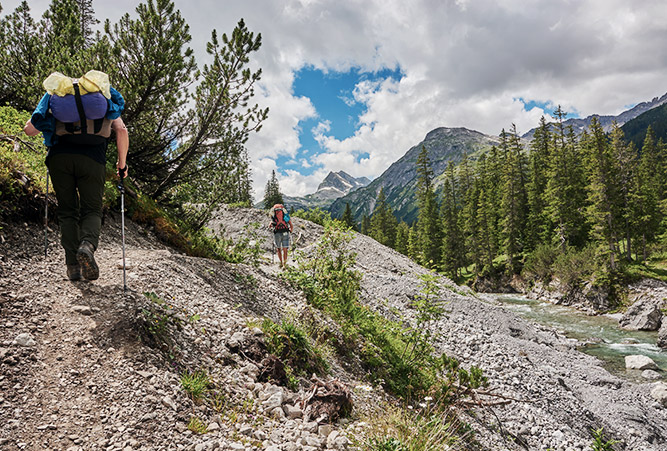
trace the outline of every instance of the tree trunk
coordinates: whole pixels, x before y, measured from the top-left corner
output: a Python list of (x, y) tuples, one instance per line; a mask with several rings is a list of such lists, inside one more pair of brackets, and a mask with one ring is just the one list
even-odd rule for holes
[(645, 263), (647, 259), (646, 237), (646, 236), (645, 232), (643, 235), (642, 233), (642, 239), (643, 257), (643, 263)]
[(632, 261), (631, 240), (631, 232), (629, 222), (626, 218), (626, 244), (627, 242), (626, 251), (627, 259), (630, 263)]

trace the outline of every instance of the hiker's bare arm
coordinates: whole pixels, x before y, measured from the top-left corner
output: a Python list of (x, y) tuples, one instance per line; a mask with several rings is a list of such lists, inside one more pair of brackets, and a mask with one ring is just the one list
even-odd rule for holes
[(24, 133), (29, 136), (35, 136), (40, 133), (34, 126), (30, 120), (29, 119), (24, 127)]
[[(115, 133), (116, 137), (116, 142), (118, 153), (117, 168), (122, 169), (127, 167), (126, 160), (129, 147), (129, 136), (128, 131), (121, 117), (113, 120), (111, 126)], [(127, 177), (127, 171), (124, 176)]]

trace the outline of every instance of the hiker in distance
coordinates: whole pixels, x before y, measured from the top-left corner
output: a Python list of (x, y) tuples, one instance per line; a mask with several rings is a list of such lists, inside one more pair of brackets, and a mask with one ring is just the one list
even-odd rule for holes
[(291, 219), (287, 210), (282, 204), (275, 204), (270, 211), (271, 223), (270, 227), (274, 234), (274, 242), (276, 247), (280, 265), (282, 269), (286, 268), (288, 251), (290, 243), (290, 235), (293, 229)]
[(116, 165), (118, 177), (127, 177), (126, 159), (129, 146), (128, 132), (120, 116), (124, 108), (124, 98), (110, 84), (108, 75), (92, 69), (79, 79), (72, 79), (55, 71), (43, 83), (46, 93), (42, 98), (23, 130), (28, 136), (35, 136), (41, 132), (48, 150), (45, 161), (55, 192), (58, 203), (58, 217), (61, 233), (61, 243), (64, 249), (68, 278), (73, 281), (82, 279), (95, 280), (99, 277), (99, 268), (93, 255), (98, 246), (101, 227), (105, 176), (106, 151), (113, 130), (118, 154)]

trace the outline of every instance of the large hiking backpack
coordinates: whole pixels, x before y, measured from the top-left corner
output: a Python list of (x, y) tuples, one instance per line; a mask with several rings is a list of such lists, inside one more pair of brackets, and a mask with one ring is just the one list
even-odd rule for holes
[(59, 73), (53, 73), (44, 81), (44, 85), (51, 97), (49, 101), (49, 106), (51, 113), (55, 119), (55, 134), (59, 139), (69, 143), (88, 145), (105, 144), (111, 133), (111, 120), (106, 117), (108, 109), (108, 98), (110, 98), (110, 86), (107, 74), (97, 71), (90, 71), (79, 79), (72, 79)]
[(284, 232), (289, 231), (289, 226), (288, 224), (290, 220), (289, 214), (285, 208), (280, 204), (276, 204), (272, 209), (273, 212), (272, 217), (272, 222), (271, 226), (274, 232), (275, 233), (280, 232)]

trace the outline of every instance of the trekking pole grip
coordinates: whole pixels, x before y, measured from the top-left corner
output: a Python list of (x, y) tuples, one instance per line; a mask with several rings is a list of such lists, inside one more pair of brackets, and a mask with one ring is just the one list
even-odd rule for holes
[(123, 168), (118, 168), (119, 178), (119, 183), (118, 187), (121, 192), (124, 192), (124, 181), (125, 175), (127, 171), (127, 165)]

